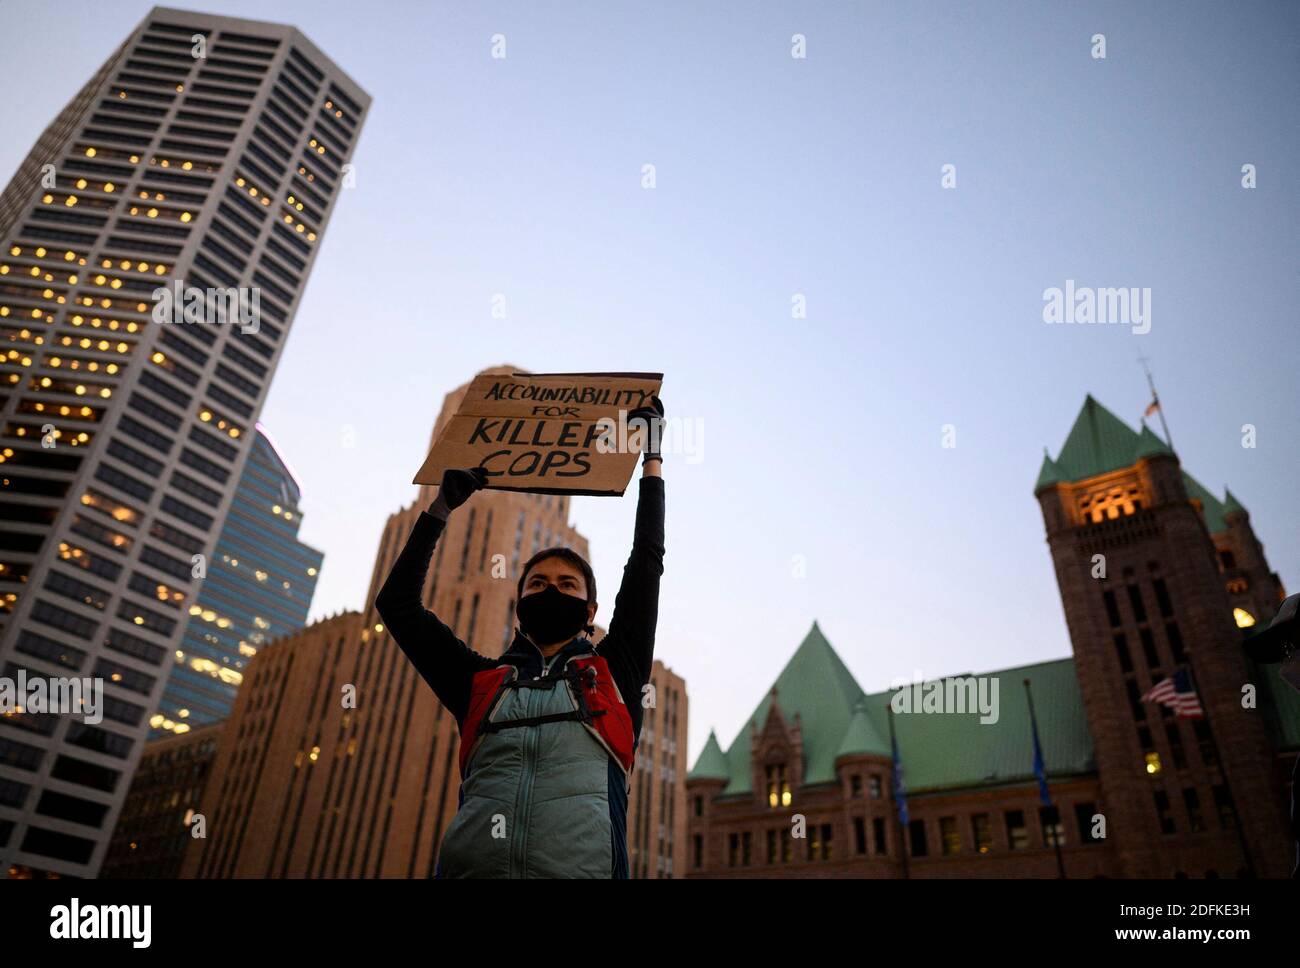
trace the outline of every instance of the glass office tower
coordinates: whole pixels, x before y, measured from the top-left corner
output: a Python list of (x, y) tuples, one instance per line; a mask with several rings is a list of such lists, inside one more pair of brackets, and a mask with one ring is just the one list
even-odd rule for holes
[[(300, 32), (289, 27), (154, 7), (40, 136), (0, 198), (0, 676), (17, 680), (89, 679), (103, 684), (103, 720), (31, 707), (0, 717), (0, 875), (95, 875), (178, 654), (190, 655), (184, 632), (207, 585), (225, 578), (214, 553), (255, 440), (255, 425), (334, 206), (350, 183), (350, 162), (370, 98)], [(255, 327), (223, 313), (215, 296), (200, 320), (154, 313), (174, 287), (235, 293), (258, 310)], [(22, 81), (14, 80), (9, 95), (22, 98)]]
[(149, 721), (155, 735), (180, 733), (227, 717), (247, 663), (269, 640), (303, 628), (324, 555), (299, 540), (301, 486), (263, 426), (258, 424), (252, 448), (196, 602), (188, 607), (189, 618), (158, 710)]

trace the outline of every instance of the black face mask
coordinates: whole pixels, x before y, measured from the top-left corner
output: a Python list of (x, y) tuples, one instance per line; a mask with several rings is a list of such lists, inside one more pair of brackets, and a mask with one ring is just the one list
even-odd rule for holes
[(566, 594), (552, 585), (542, 591), (526, 595), (519, 600), (516, 609), (521, 628), (536, 644), (547, 645), (575, 638), (587, 625), (587, 603), (585, 599)]

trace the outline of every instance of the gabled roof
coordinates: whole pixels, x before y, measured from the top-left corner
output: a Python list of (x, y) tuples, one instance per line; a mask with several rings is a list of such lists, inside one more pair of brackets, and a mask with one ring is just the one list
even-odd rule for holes
[[(998, 722), (982, 725), (978, 713), (900, 714), (893, 717), (909, 792), (1033, 780), (1032, 747), (1022, 681), (1031, 678), (1048, 775), (1066, 775), (1093, 771), (1092, 743), (1071, 658), (985, 674), (999, 679)], [(781, 711), (790, 718), (799, 712), (803, 739), (804, 785), (835, 781), (834, 760), (843, 752), (870, 752), (889, 756), (889, 702), (896, 689), (866, 695), (815, 623), (775, 683)], [(763, 726), (773, 697), (769, 689), (725, 753), (710, 748), (716, 741), (712, 735), (690, 776), (716, 774), (720, 752), (728, 777), (723, 795), (751, 792), (751, 726)]]
[[(1054, 461), (1046, 453), (1034, 490), (1035, 494), (1056, 483), (1074, 482), (1131, 466), (1138, 460), (1158, 455), (1175, 455), (1172, 449), (1143, 422), (1140, 432), (1135, 431), (1099, 403), (1089, 394), (1058, 456)], [(1226, 530), (1225, 504), (1185, 471), (1183, 477), (1189, 497), (1200, 502), (1209, 533), (1216, 534)]]

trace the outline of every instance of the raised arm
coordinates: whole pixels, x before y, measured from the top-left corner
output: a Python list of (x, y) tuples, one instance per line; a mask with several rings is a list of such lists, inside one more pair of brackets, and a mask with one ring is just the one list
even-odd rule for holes
[[(375, 600), (375, 606), (393, 638), (443, 704), (459, 723), (467, 712), (472, 678), (476, 672), (495, 666), (495, 662), (466, 645), (432, 612), (423, 607), (422, 594), (433, 551), (451, 510), (467, 499), (480, 484), (469, 471), (447, 471), (437, 498), (426, 512), (422, 512)], [(450, 475), (466, 475), (459, 479)]]
[[(636, 702), (641, 687), (649, 680), (653, 662), (660, 585), (664, 555), (665, 485), (662, 477), (657, 430), (651, 443), (647, 443), (639, 491), (633, 542), (606, 636), (597, 648), (606, 659), (628, 703)], [(659, 419), (662, 420), (662, 406), (658, 405)]]

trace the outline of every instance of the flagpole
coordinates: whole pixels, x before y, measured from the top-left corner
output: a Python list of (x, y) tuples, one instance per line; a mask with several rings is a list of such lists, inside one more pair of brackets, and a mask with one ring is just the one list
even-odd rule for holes
[(1229, 806), (1238, 836), (1239, 844), (1249, 876), (1253, 878), (1256, 876), (1255, 868), (1232, 790), (1225, 762), (1219, 747), (1216, 734), (1211, 724), (1208, 705), (1208, 701), (1202, 701), (1202, 694), (1190, 661), (1181, 666), (1186, 670), (1201, 709), (1219, 770), (1223, 778), (1224, 788), (1227, 794)]
[[(1046, 794), (1047, 803), (1056, 811), (1058, 831), (1052, 838), (1058, 867), (1059, 877), (1064, 880), (1066, 876), (1060, 844), (1064, 829), (1064, 819), (1059, 808), (1052, 801), (1046, 778), (1045, 762), (1042, 769), (1041, 784), (1041, 792)], [(1031, 730), (1037, 757), (1041, 755), (1041, 744), (1039, 739), (1030, 683), (1030, 679), (1024, 678), (1023, 683), (1027, 698), (1031, 721)]]
[(1149, 367), (1147, 365), (1149, 361), (1145, 356), (1140, 356), (1138, 360), (1142, 363), (1150, 391), (1152, 395), (1152, 404), (1157, 410), (1165, 437), (1166, 444), (1172, 449), (1172, 441), (1165, 418), (1162, 405), (1160, 403)]
[(900, 853), (904, 879), (910, 879), (907, 838), (902, 817), (898, 787), (898, 783), (901, 772), (901, 758), (898, 752), (894, 723), (894, 713), (891, 703), (888, 707), (889, 711), (888, 716), (893, 764), (891, 783), (891, 791), (895, 804), (895, 814), (898, 821)]

